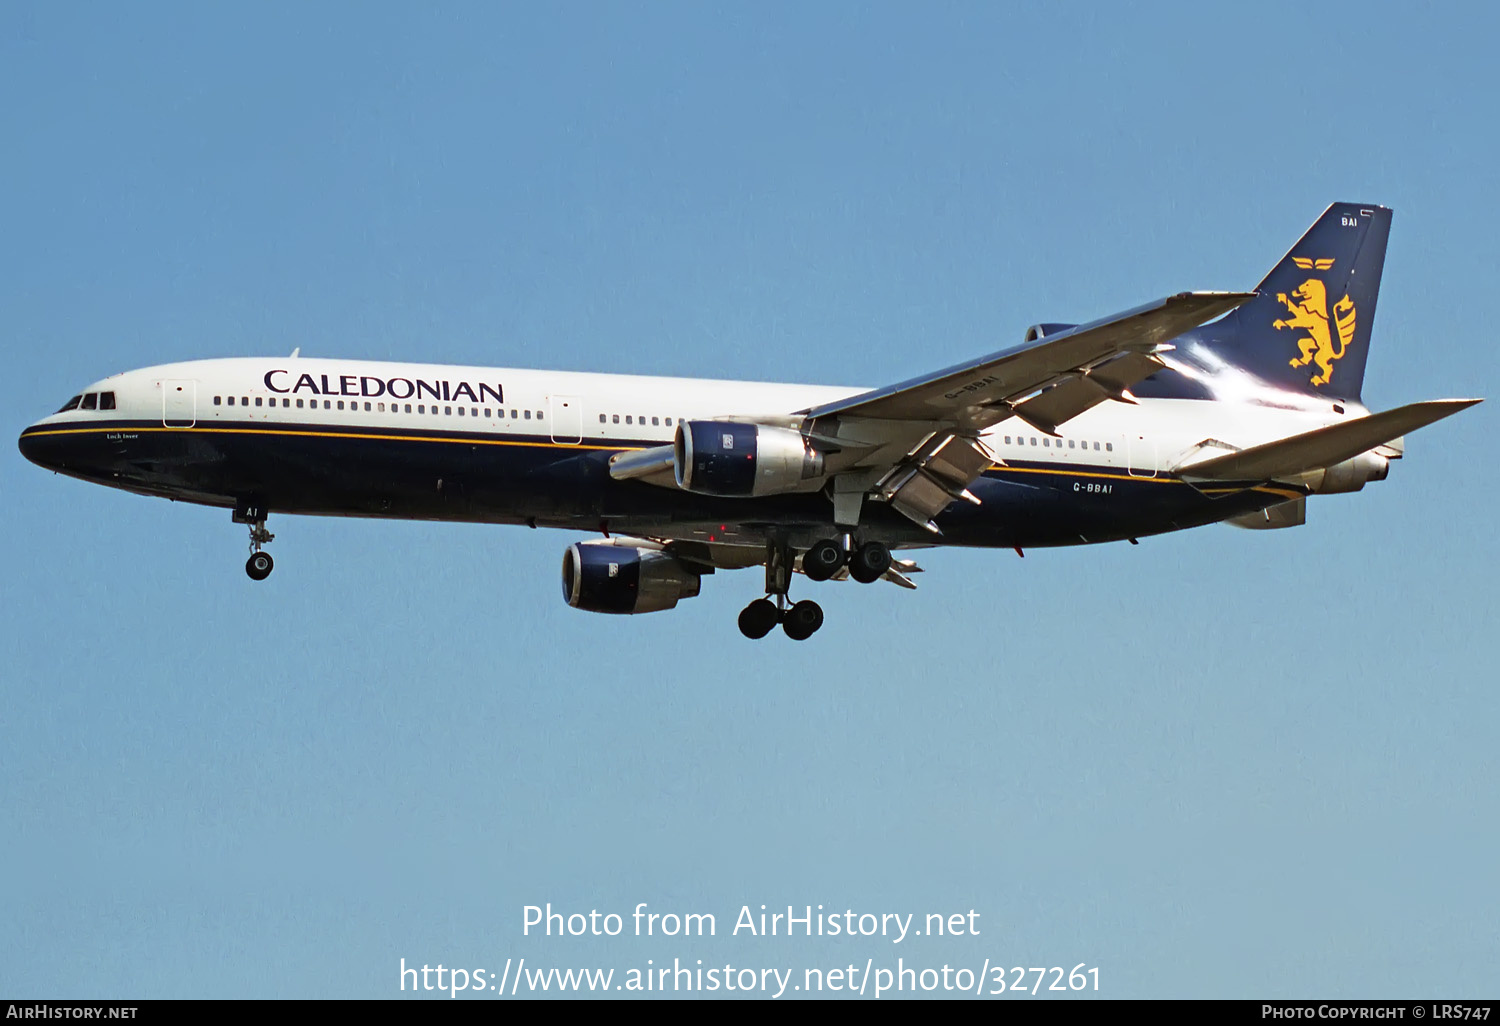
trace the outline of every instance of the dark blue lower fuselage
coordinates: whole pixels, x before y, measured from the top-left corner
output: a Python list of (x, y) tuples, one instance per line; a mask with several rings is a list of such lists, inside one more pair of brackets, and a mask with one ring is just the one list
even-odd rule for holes
[[(39, 425), (24, 432), (18, 445), (27, 458), (56, 472), (140, 493), (228, 508), (256, 505), (274, 513), (522, 524), (674, 537), (757, 542), (773, 535), (800, 546), (832, 532), (832, 503), (819, 492), (760, 498), (715, 498), (637, 481), (615, 481), (607, 471), (612, 454), (641, 447), (640, 440), (569, 445), (525, 435), (244, 422), (170, 429), (156, 422), (123, 420), (89, 425)], [(940, 539), (880, 503), (866, 502), (860, 533), (892, 545), (946, 544), (989, 547), (1038, 547), (1111, 541), (1203, 525), (1274, 505), (1302, 494), (1286, 487), (1233, 489), (1211, 496), (1173, 477), (1138, 477), (1119, 467), (1010, 461), (985, 473), (970, 489), (981, 503), (956, 502), (938, 517)]]

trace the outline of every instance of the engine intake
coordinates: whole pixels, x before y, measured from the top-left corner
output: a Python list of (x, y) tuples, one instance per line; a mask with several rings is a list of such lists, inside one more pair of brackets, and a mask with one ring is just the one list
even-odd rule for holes
[(822, 477), (824, 459), (797, 430), (738, 422), (692, 421), (678, 425), (674, 442), (674, 463), (677, 486), (691, 492), (719, 496), (763, 496), (800, 490), (805, 482)]
[(1025, 333), (1022, 344), (1028, 344), (1043, 338), (1052, 336), (1077, 327), (1077, 324), (1055, 323), (1039, 323), (1029, 327)]
[(562, 568), (563, 595), (570, 606), (592, 612), (619, 614), (636, 614), (672, 609), (680, 599), (695, 597), (700, 593), (701, 577), (664, 552), (602, 541), (576, 543), (566, 551)]

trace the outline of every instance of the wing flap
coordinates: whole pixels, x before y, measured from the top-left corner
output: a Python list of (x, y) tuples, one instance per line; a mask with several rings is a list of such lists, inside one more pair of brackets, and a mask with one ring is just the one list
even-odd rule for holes
[(1128, 388), (1166, 366), (1158, 356), (1152, 354), (1125, 352), (1079, 373), (1067, 375), (1013, 406), (1014, 414), (1038, 430), (1055, 435), (1059, 425), (1110, 399), (1126, 402), (1134, 402), (1128, 393)]
[(1179, 473), (1186, 481), (1263, 481), (1288, 477), (1332, 466), (1477, 404), (1479, 399), (1451, 399), (1420, 402), (1325, 427), (1224, 455), (1182, 468)]
[(877, 497), (887, 502), (898, 512), (930, 531), (938, 531), (931, 519), (957, 499), (979, 502), (968, 490), (968, 485), (993, 464), (993, 457), (977, 440), (942, 433), (936, 434), (882, 478), (876, 489)]

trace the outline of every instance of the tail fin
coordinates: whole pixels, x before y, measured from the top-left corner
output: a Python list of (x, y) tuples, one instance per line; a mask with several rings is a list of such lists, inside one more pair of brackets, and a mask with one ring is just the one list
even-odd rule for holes
[(1220, 320), (1182, 337), (1178, 346), (1190, 360), (1194, 346), (1206, 351), (1207, 364), (1240, 368), (1273, 385), (1294, 392), (1338, 399), (1359, 400), (1391, 221), (1390, 209), (1366, 204), (1333, 203), (1255, 289), (1259, 295)]

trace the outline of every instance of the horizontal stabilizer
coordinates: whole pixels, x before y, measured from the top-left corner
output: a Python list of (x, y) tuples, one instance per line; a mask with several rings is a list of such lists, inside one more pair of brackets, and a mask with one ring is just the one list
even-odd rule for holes
[(1225, 455), (1183, 468), (1180, 472), (1183, 479), (1189, 481), (1264, 481), (1292, 476), (1333, 466), (1483, 401), (1474, 398), (1420, 402), (1336, 424)]

